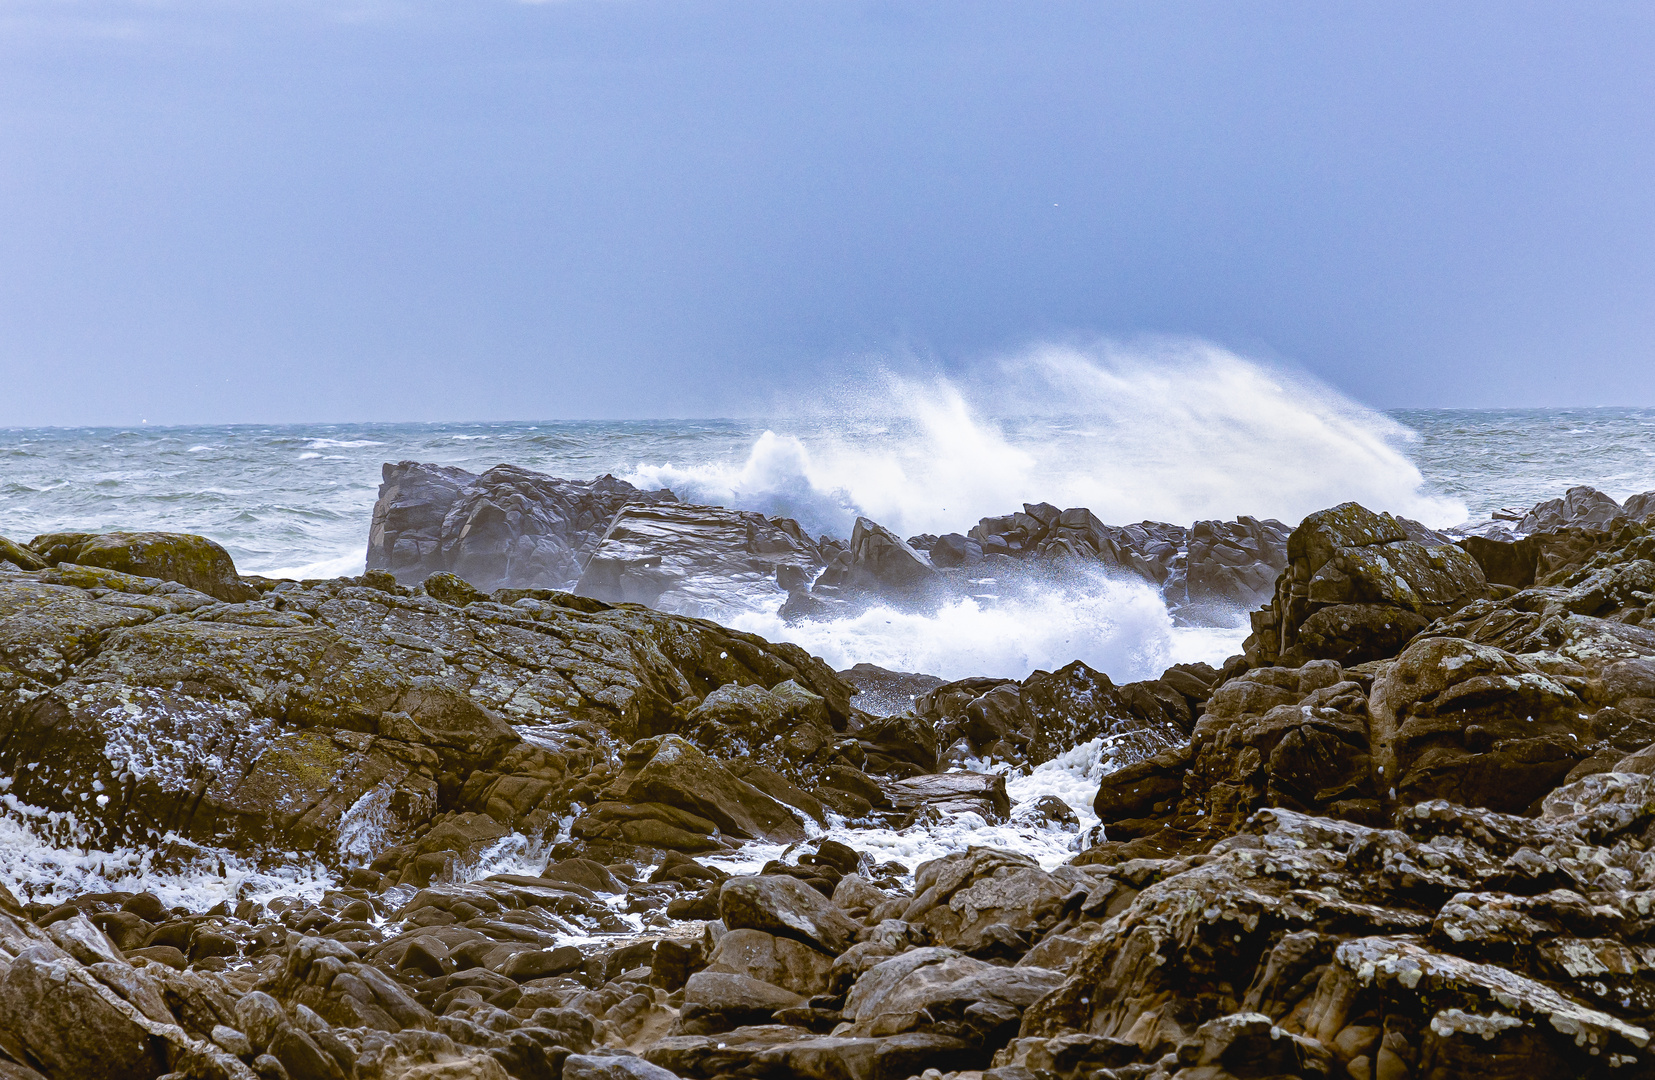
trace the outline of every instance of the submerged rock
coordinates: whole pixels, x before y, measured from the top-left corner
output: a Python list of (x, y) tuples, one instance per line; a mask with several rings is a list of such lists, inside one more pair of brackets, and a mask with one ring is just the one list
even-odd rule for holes
[(711, 616), (743, 609), (744, 601), (787, 590), (780, 582), (791, 574), (807, 582), (824, 563), (815, 545), (792, 520), (718, 507), (661, 502), (627, 505), (618, 511), (596, 544), (575, 587), (575, 593), (614, 603), (639, 603), (676, 613)]

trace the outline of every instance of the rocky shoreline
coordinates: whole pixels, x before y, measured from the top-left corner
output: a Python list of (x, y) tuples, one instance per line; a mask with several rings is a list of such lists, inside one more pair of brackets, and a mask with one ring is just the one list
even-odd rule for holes
[[(479, 476), (409, 462), (387, 466), (364, 576), (307, 582), (244, 578), (211, 540), (174, 534), (56, 534), (0, 545), (0, 798), (6, 814), (64, 850), (132, 853), (147, 868), (322, 865), (327, 881), (314, 889), (246, 888), (214, 905), (169, 904), (153, 891), (0, 888), (0, 1078), (288, 1077), (292, 1080), (756, 1078), (1022, 1080), (1655, 1076), (1655, 623), (1655, 492), (1620, 503), (1587, 489), (1448, 535), (1347, 502), (1287, 528), (1252, 520), (1117, 528), (1041, 503), (953, 534), (904, 540), (864, 519), (850, 538), (809, 537), (795, 521), (687, 504), (614, 481), (568, 482), (502, 466)], [(1179, 608), (1255, 606), (1245, 650), (1220, 668), (1179, 664), (1153, 680), (1121, 684), (1079, 662), (1019, 680), (832, 669), (803, 650), (697, 618), (728, 592), (768, 591), (806, 619), (876, 601), (924, 604), (991, 576), (1062, 574), (1079, 565), (1137, 575)], [(990, 843), (905, 863), (886, 840), (944, 827), (988, 837), (1015, 825), (1059, 840), (1046, 860)], [(1013, 800), (1016, 783), (1089, 746), (1105, 765), (1082, 806), (1052, 796)]]

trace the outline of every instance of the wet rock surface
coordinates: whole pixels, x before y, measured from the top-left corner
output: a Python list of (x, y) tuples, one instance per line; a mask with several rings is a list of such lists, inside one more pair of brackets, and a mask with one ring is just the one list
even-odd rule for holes
[(498, 588), (564, 588), (611, 603), (634, 602), (684, 614), (717, 617), (759, 596), (787, 596), (782, 614), (790, 619), (835, 618), (878, 604), (931, 606), (980, 591), (985, 580), (1001, 588), (1048, 588), (1076, 570), (1135, 579), (1156, 588), (1179, 618), (1223, 621), (1266, 600), (1286, 559), (1287, 526), (1275, 520), (1198, 521), (1189, 526), (1155, 522), (1108, 526), (1085, 508), (1060, 509), (1048, 503), (1025, 504), (1020, 512), (982, 519), (966, 531), (902, 538), (871, 518), (857, 518), (848, 537), (810, 537), (797, 521), (743, 511), (681, 503), (668, 491), (644, 492), (609, 475), (586, 481), (561, 479), (504, 464), (478, 475), (447, 466), (406, 461), (385, 465), (370, 537), (366, 568), (388, 571), (410, 586), (437, 572), (452, 572), (485, 593)]
[[(484, 588), (447, 568), (411, 586), (384, 572), (325, 582), (244, 581), (232, 600), (161, 572), (75, 562), (87, 539), (6, 548), (0, 576), (0, 767), (6, 801), (69, 845), (137, 851), (174, 867), (233, 854), (269, 868), (309, 859), (328, 884), (176, 907), (141, 889), (44, 896), (0, 886), (0, 1077), (10, 1078), (764, 1078), (1040, 1080), (1655, 1076), (1655, 628), (1655, 524), (1573, 491), (1520, 538), (1535, 555), (1528, 584), (1508, 584), (1495, 556), (1347, 503), (1295, 529), (1247, 655), (1122, 686), (1081, 663), (1022, 679), (930, 680), (886, 671), (836, 674), (801, 650), (685, 617), (543, 588)], [(1086, 745), (1110, 764), (1086, 806), (1015, 796), (1021, 778)], [(1034, 505), (1021, 520), (965, 536), (980, 547), (1108, 537), (1062, 511)], [(966, 838), (953, 853), (907, 866), (889, 856), (894, 837), (944, 824)], [(994, 843), (994, 830), (1034, 822), (1074, 842), (1067, 857), (1039, 859)], [(878, 713), (855, 705), (876, 692), (896, 707)]]

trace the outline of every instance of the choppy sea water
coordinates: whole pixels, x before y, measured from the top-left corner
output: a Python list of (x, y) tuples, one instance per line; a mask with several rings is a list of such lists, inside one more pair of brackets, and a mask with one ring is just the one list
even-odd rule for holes
[[(1087, 415), (993, 417), (956, 402), (924, 401), (907, 415), (711, 420), (0, 429), (0, 534), (23, 541), (58, 530), (160, 529), (205, 533), (225, 546), (245, 573), (312, 578), (360, 572), (382, 463), (411, 458), (483, 470), (503, 461), (571, 478), (611, 473), (646, 487), (670, 486), (682, 497), (797, 517), (816, 532), (844, 536), (862, 512), (905, 534), (965, 530), (981, 516), (1010, 512), (1026, 500), (1089, 506), (1111, 524), (1150, 519), (1178, 522), (1248, 513), (1288, 520), (1350, 498), (1444, 527), (1560, 494), (1570, 484), (1589, 483), (1618, 498), (1655, 487), (1655, 409), (1433, 410), (1326, 416), (1313, 407), (1280, 409), (1235, 431), (1238, 417), (1151, 417), (1145, 424)], [(1240, 645), (1240, 612), (1224, 627), (1175, 627), (1148, 586), (1101, 576), (994, 606), (964, 600), (929, 616), (879, 608), (853, 619), (788, 627), (767, 607), (731, 618), (740, 628), (797, 641), (839, 667), (865, 662), (953, 677), (980, 674), (1018, 677), (1079, 658), (1121, 680), (1152, 676), (1173, 661), (1219, 662)]]
[[(682, 497), (797, 517), (814, 531), (843, 536), (861, 512), (904, 534), (957, 530), (1031, 500), (1090, 507), (1106, 522), (1192, 520), (1249, 513), (1289, 521), (1350, 498), (1443, 527), (1484, 518), (1500, 507), (1525, 507), (1583, 482), (1619, 498), (1655, 488), (1655, 409), (1423, 410), (1377, 413), (1323, 388), (1221, 355), (1178, 373), (1114, 368), (1060, 358), (1028, 376), (1054, 393), (1063, 411), (1029, 409), (1028, 398), (975, 385), (892, 383), (879, 393), (881, 407), (763, 419), (0, 429), (0, 534), (21, 540), (54, 530), (162, 529), (203, 533), (225, 545), (244, 572), (299, 577), (360, 573), (382, 462), (411, 459), (481, 470), (505, 462), (572, 478), (611, 473), (646, 487), (669, 486)], [(1155, 676), (1170, 662), (1201, 659), (1217, 663), (1240, 646), (1239, 626), (1179, 627), (1147, 585), (1100, 576), (995, 606), (965, 600), (930, 615), (876, 608), (851, 620), (786, 626), (767, 608), (731, 619), (743, 629), (798, 642), (839, 668), (861, 661), (952, 678), (980, 674), (1016, 677), (1081, 659), (1121, 681)], [(253, 867), (224, 852), (181, 865), (163, 865), (153, 852), (88, 852), (37, 813), (13, 803), (0, 776), (0, 879), (31, 896), (52, 897), (89, 889), (151, 887), (171, 901), (203, 908), (226, 896), (320, 891), (331, 880), (320, 866)], [(1066, 857), (1073, 835), (1017, 821), (1001, 827), (968, 820), (901, 833), (857, 831), (842, 838), (913, 864), (969, 843), (992, 843), (1029, 852), (1050, 866)], [(1089, 825), (1098, 776), (1123, 763), (1092, 743), (1010, 783), (1015, 802), (1056, 793)], [(505, 842), (476, 872), (536, 871), (539, 842), (519, 837)], [(775, 853), (755, 844), (742, 858), (758, 864)]]

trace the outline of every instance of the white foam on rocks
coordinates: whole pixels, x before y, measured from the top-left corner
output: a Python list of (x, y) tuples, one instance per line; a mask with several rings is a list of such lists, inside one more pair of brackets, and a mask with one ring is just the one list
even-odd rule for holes
[(199, 846), (167, 833), (151, 848), (97, 848), (88, 842), (85, 828), (70, 814), (49, 811), (26, 804), (9, 795), (0, 796), (0, 880), (23, 900), (49, 903), (64, 901), (83, 893), (151, 891), (166, 904), (203, 912), (223, 901), (233, 906), (243, 899), (262, 903), (279, 896), (294, 896), (313, 903), (338, 883), (323, 865), (298, 854), (273, 865), (258, 865), (230, 851)]
[[(1137, 759), (1135, 755), (1100, 737), (1083, 744), (1027, 773), (1008, 776), (1007, 791), (1013, 805), (1011, 819), (1005, 824), (991, 824), (974, 812), (947, 814), (939, 821), (898, 830), (884, 827), (861, 827), (830, 813), (830, 825), (824, 830), (807, 821), (814, 838), (832, 839), (867, 854), (876, 862), (900, 861), (910, 873), (922, 863), (973, 847), (991, 847), (1028, 854), (1048, 870), (1076, 855), (1078, 836), (1099, 822), (1092, 805), (1102, 776)], [(756, 874), (771, 859), (790, 861), (791, 846), (755, 841), (726, 856), (702, 856), (698, 860), (736, 874)], [(1080, 828), (1035, 824), (1018, 816), (1017, 809), (1046, 795), (1054, 795), (1067, 804), (1079, 819)]]

